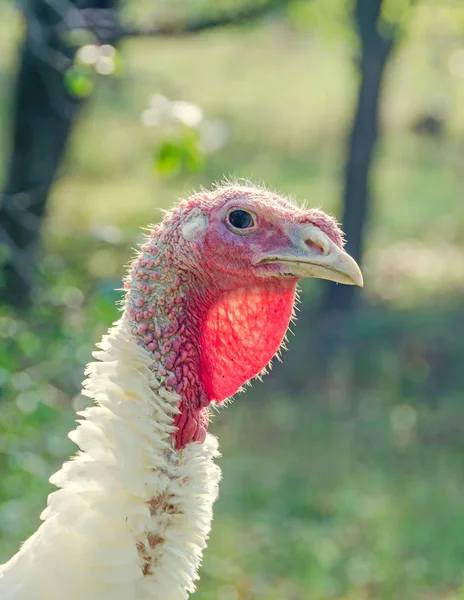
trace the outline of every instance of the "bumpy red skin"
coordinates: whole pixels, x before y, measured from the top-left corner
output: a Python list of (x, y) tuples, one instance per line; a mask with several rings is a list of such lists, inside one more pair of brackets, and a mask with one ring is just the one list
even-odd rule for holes
[[(181, 400), (175, 420), (175, 445), (178, 450), (193, 441), (204, 442), (208, 425), (208, 405), (213, 401), (220, 402), (234, 394), (244, 383), (258, 374), (266, 367), (281, 345), (292, 316), (297, 278), (264, 277), (253, 268), (253, 260), (259, 252), (284, 250), (293, 242), (288, 238), (293, 224), (311, 223), (316, 225), (341, 247), (343, 243), (342, 235), (335, 221), (318, 210), (303, 211), (291, 202), (263, 189), (238, 186), (229, 186), (195, 195), (182, 202), (168, 214), (161, 225), (155, 226), (134, 262), (127, 280), (126, 316), (131, 324), (133, 332), (153, 356), (158, 376), (163, 378), (165, 387), (179, 394)], [(258, 223), (253, 236), (242, 236), (230, 231), (224, 224), (226, 211), (236, 207), (252, 210)], [(205, 217), (205, 226), (198, 236), (184, 236), (182, 228), (193, 214)]]

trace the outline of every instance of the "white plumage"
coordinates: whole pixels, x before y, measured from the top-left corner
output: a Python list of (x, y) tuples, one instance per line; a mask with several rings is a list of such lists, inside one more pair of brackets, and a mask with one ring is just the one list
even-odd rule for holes
[[(201, 555), (210, 529), (213, 503), (217, 496), (220, 471), (213, 461), (218, 454), (216, 438), (209, 434), (204, 444), (194, 443), (179, 451), (173, 450), (171, 442), (173, 416), (176, 412), (175, 404), (179, 397), (163, 388), (152, 369), (153, 360), (123, 325), (118, 323), (104, 338), (95, 356), (99, 361), (88, 365), (88, 378), (84, 385), (85, 393), (98, 402), (98, 406), (88, 408), (80, 414), (85, 418), (69, 436), (83, 451), (49, 479), (60, 489), (49, 496), (48, 505), (40, 517), (45, 521), (38, 530), (0, 571), (0, 599), (5, 600), (146, 600), (183, 600), (193, 590)], [(155, 569), (157, 578), (146, 576)]]

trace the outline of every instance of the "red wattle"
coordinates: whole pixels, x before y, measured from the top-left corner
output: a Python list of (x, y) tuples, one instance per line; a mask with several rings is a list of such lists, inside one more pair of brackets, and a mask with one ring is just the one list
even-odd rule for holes
[(209, 311), (203, 324), (201, 339), (201, 361), (200, 374), (204, 388), (210, 401), (221, 401), (235, 394), (244, 383), (260, 373), (273, 357), (283, 341), (292, 314), (296, 289), (296, 280), (271, 280), (257, 286), (239, 288), (223, 293)]

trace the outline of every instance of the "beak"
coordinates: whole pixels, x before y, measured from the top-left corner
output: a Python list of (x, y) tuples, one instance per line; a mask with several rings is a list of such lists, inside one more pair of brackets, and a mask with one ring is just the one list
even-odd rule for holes
[(339, 283), (363, 287), (363, 277), (360, 269), (355, 260), (336, 244), (316, 226), (311, 224), (298, 225), (298, 227), (291, 237), (293, 242), (292, 246), (281, 252), (261, 258), (258, 264), (270, 264), (279, 265), (286, 275), (302, 278), (311, 277), (329, 280)]

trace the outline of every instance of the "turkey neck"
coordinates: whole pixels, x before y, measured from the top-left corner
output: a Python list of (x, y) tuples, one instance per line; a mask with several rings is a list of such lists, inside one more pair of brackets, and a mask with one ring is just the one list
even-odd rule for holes
[(124, 285), (127, 291), (123, 320), (140, 345), (148, 351), (153, 360), (152, 369), (165, 388), (179, 396), (175, 420), (174, 447), (181, 450), (191, 442), (204, 442), (208, 425), (208, 405), (212, 402), (220, 402), (234, 395), (244, 383), (257, 375), (265, 369), (281, 345), (293, 312), (296, 290), (296, 279), (255, 278), (251, 276), (242, 279), (235, 274), (215, 270), (204, 258), (200, 248), (183, 236), (178, 214), (173, 216), (169, 222), (155, 228), (133, 263), (128, 277)]
[(134, 261), (124, 286), (127, 291), (125, 309), (123, 319), (138, 341), (153, 357), (152, 369), (161, 383), (167, 390), (179, 395), (177, 406), (179, 410), (174, 419), (176, 430), (174, 434), (175, 448), (180, 449), (193, 441), (204, 442), (208, 425), (208, 414), (207, 407), (210, 402), (200, 376), (200, 344), (201, 325), (209, 306), (218, 292), (193, 263), (186, 266), (177, 260), (178, 256), (171, 248), (177, 244), (182, 244), (183, 237), (175, 232), (168, 235), (156, 226), (151, 238), (142, 246), (140, 254)]

